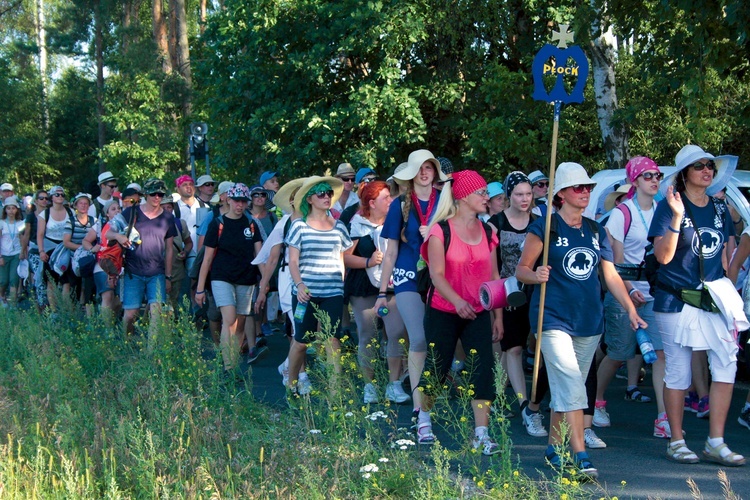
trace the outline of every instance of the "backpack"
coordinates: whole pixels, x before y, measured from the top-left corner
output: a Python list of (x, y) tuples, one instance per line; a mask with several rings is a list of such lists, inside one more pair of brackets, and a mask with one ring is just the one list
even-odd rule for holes
[[(179, 200), (173, 203), (173, 216), (178, 219), (181, 219), (181, 212), (179, 206)], [(203, 201), (199, 198), (195, 196), (195, 200), (199, 203), (199, 208), (215, 208)]]
[[(434, 287), (430, 275), (428, 266), (425, 267), (417, 271), (416, 281), (417, 285), (417, 289), (424, 303), (429, 307), (434, 291)], [(449, 224), (447, 220), (443, 220), (437, 224), (442, 228), (444, 237), (444, 250), (447, 255), (451, 237), (451, 232)], [(491, 245), (492, 227), (485, 222), (481, 222), (487, 238), (488, 245)]]
[(290, 216), (287, 220), (284, 226), (282, 234), (282, 240), (279, 258), (275, 269), (269, 281), (269, 291), (273, 292), (278, 290), (278, 277), (280, 270), (284, 269), (288, 264), (285, 256), (287, 245), (285, 241), (286, 236), (292, 221)]

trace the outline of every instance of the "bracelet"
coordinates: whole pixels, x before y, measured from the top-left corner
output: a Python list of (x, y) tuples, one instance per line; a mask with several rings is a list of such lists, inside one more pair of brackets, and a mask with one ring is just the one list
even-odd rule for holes
[(299, 285), (304, 285), (303, 281), (301, 281), (297, 283), (296, 282), (295, 287), (299, 288), (301, 286)]
[(196, 290), (195, 295), (200, 295), (205, 293), (205, 290), (201, 291), (197, 291)]
[(634, 288), (631, 288), (628, 293), (630, 295), (634, 294), (632, 293), (638, 290)]
[(672, 232), (672, 233), (679, 234), (680, 232), (680, 230), (679, 229), (675, 229), (670, 226), (668, 226), (668, 230)]
[(370, 258), (371, 257), (366, 258), (365, 269), (369, 268), (369, 264)]
[(387, 298), (387, 294), (385, 293), (379, 293), (377, 296), (377, 298)]

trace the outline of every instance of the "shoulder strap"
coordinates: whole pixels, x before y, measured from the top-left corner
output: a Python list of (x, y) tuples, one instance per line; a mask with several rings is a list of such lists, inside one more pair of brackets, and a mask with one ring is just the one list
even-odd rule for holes
[(727, 205), (725, 200), (721, 200), (712, 196), (710, 198), (713, 203), (715, 214), (719, 216), (722, 230), (724, 227), (724, 215), (727, 210)]
[[(685, 210), (685, 214), (691, 221), (693, 225), (694, 230), (698, 237), (698, 247), (699, 266), (700, 278), (702, 284), (705, 280), (704, 267), (704, 262), (702, 246), (702, 236), (697, 224), (693, 216), (690, 208), (688, 203), (685, 203), (684, 206)], [(716, 209), (716, 205), (714, 203), (714, 209)]]
[[(485, 232), (487, 239), (488, 245), (491, 249), (491, 247), (492, 227), (488, 224), (484, 222), (481, 222)], [(499, 233), (499, 228), (498, 231)]]
[(488, 222), (493, 223), (496, 227), (499, 234), (507, 219), (507, 217), (504, 213), (504, 211), (501, 211), (490, 218)]
[(442, 228), (444, 236), (444, 248), (446, 256), (449, 246), (451, 237), (451, 233), (450, 226), (447, 220), (439, 221), (439, 226)]
[(631, 212), (629, 208), (625, 203), (621, 203), (614, 208), (621, 210), (624, 218), (624, 229), (623, 240), (626, 238), (632, 223), (632, 219)]

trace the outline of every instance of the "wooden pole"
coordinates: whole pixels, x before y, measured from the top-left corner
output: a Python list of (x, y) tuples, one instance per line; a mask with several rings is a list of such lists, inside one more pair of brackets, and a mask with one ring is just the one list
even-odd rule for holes
[[(545, 225), (545, 231), (543, 243), (542, 266), (547, 266), (549, 250), (549, 241), (553, 203), (553, 198), (558, 133), (561, 105), (561, 101), (554, 101), (554, 114), (552, 144), (549, 174), (549, 185), (547, 199), (547, 207)], [(533, 372), (531, 401), (535, 401), (537, 388), (538, 374), (541, 357), (541, 347), (546, 289), (547, 282), (541, 284), (538, 315), (534, 365)]]

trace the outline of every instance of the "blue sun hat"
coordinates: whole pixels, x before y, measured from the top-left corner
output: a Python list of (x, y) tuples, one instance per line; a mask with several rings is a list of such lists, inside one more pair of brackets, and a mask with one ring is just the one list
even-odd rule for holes
[(677, 154), (675, 158), (676, 171), (665, 178), (660, 185), (660, 194), (665, 197), (668, 187), (674, 185), (677, 174), (696, 162), (702, 159), (706, 159), (713, 160), (716, 166), (715, 176), (711, 184), (706, 191), (709, 196), (713, 196), (726, 187), (733, 174), (737, 167), (738, 161), (738, 156), (729, 155), (715, 156), (705, 151), (699, 146), (690, 144), (683, 147)]
[(487, 190), (489, 198), (491, 199), (498, 195), (505, 194), (505, 192), (500, 182), (490, 182), (487, 186)]

